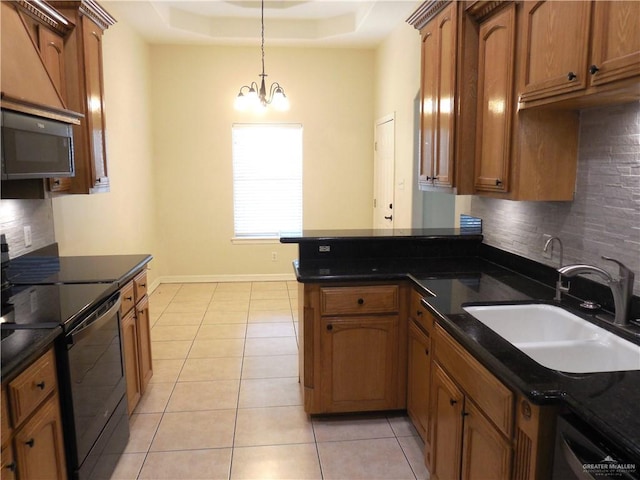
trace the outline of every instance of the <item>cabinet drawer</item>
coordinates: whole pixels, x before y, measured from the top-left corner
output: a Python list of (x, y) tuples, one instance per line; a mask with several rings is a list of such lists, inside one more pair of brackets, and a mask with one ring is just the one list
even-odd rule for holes
[(435, 359), (445, 369), (464, 391), (483, 412), (507, 437), (511, 437), (513, 426), (514, 394), (452, 338), (440, 325), (436, 324), (435, 329)]
[(413, 289), (411, 293), (410, 310), (410, 315), (419, 325), (425, 329), (428, 335), (432, 335), (433, 327), (435, 320), (432, 314), (423, 306), (421, 302), (423, 295)]
[(11, 400), (11, 408), (13, 424), (18, 425), (33, 412), (33, 410), (57, 387), (55, 360), (53, 350), (49, 350), (9, 384), (9, 388), (8, 393)]
[(380, 285), (378, 286), (340, 287), (327, 287), (321, 288), (320, 294), (321, 306), (321, 315), (358, 314), (389, 313), (397, 312), (399, 308), (399, 289), (397, 285)]
[(125, 315), (133, 308), (135, 304), (134, 289), (134, 283), (135, 282), (131, 281), (121, 289), (121, 303), (120, 312), (121, 316)]
[(146, 269), (136, 276), (133, 280), (134, 289), (135, 297), (135, 302), (138, 303), (147, 293), (147, 274)]
[(6, 389), (2, 387), (0, 405), (1, 410), (0, 414), (1, 430), (1, 445), (4, 446), (9, 437), (11, 433), (11, 429), (9, 421), (8, 399)]

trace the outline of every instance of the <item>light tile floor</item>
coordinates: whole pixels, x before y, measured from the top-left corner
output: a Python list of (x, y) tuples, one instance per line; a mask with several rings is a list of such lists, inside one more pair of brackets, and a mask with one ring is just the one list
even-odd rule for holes
[(293, 282), (162, 284), (150, 296), (154, 374), (146, 392), (131, 418), (130, 442), (111, 479), (421, 479), (427, 479), (429, 475), (423, 463), (423, 444), (405, 415), (309, 417), (303, 411), (297, 364), (297, 284)]

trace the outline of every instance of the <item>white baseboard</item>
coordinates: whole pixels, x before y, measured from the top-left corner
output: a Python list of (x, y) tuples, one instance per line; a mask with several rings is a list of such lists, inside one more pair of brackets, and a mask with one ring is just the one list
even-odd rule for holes
[(211, 283), (234, 282), (256, 282), (279, 281), (296, 281), (295, 275), (292, 273), (290, 274), (250, 274), (228, 275), (188, 275), (164, 276), (157, 279), (153, 282), (150, 288), (151, 292), (161, 284), (170, 283)]

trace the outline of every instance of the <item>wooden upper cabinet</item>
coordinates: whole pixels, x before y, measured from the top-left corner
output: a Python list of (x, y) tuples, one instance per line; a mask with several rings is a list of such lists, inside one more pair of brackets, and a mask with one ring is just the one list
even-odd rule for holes
[(479, 42), (478, 95), (475, 174), (475, 187), (477, 191), (509, 192), (509, 182), (512, 134), (512, 123), (515, 53), (515, 39), (516, 25), (515, 4), (511, 4), (484, 23), (480, 25)]
[(520, 93), (520, 109), (566, 101), (566, 106), (578, 108), (631, 101), (640, 98), (639, 78), (640, 74), (640, 3), (635, 1), (607, 1), (603, 0), (566, 2), (549, 0), (545, 1), (525, 1), (522, 26), (523, 46), (521, 53), (524, 58), (522, 73), (524, 83)]
[(70, 193), (96, 193), (109, 191), (109, 183), (107, 166), (103, 74), (102, 41), (103, 31), (115, 23), (114, 19), (95, 2), (86, 0), (74, 1), (51, 1), (51, 5), (76, 25), (65, 42), (65, 69), (68, 103), (71, 108), (85, 114), (80, 126), (74, 127), (74, 146), (76, 173), (71, 182)]
[(520, 100), (524, 102), (583, 89), (587, 86), (587, 70), (591, 3), (586, 1), (568, 2), (547, 0), (543, 1), (525, 2), (524, 11), (524, 23), (526, 48), (524, 82)]
[(64, 51), (64, 38), (52, 31), (41, 26), (38, 30), (39, 49), (46, 68), (54, 84), (58, 90), (62, 98), (66, 101), (66, 83), (65, 74)]
[(594, 3), (593, 10), (593, 26), (591, 59), (589, 67), (590, 84), (595, 86), (640, 75), (640, 1), (607, 1), (599, 0)]
[(425, 2), (408, 20), (420, 33), (422, 38), (421, 55), (420, 136), (419, 187), (423, 189), (456, 189), (456, 193), (472, 193), (473, 147), (476, 78), (474, 74), (477, 51), (475, 36), (468, 34), (468, 28), (474, 28), (462, 12), (463, 2), (446, 2), (434, 0)]

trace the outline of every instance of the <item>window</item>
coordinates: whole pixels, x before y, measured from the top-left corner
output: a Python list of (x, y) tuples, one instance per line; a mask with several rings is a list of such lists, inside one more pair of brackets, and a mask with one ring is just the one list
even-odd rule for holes
[(276, 238), (285, 233), (300, 233), (302, 229), (302, 124), (234, 124), (232, 130), (234, 221), (235, 238)]

